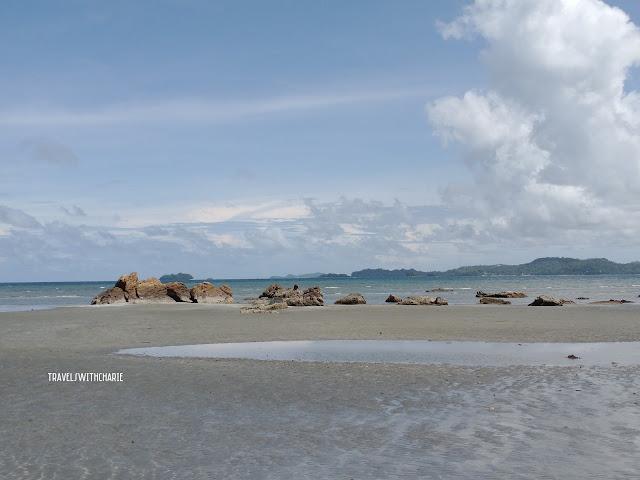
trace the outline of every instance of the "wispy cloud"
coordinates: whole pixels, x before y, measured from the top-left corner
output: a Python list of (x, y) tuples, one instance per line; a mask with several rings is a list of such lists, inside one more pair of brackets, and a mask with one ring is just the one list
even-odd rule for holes
[(21, 210), (5, 206), (0, 206), (0, 222), (16, 227), (23, 228), (36, 229), (41, 227), (41, 224), (32, 216)]
[(21, 148), (30, 154), (30, 159), (35, 162), (45, 163), (65, 167), (75, 167), (79, 165), (80, 161), (71, 148), (67, 146), (45, 138), (27, 138), (21, 144)]
[(5, 109), (0, 123), (6, 126), (26, 126), (53, 125), (57, 126), (131, 124), (195, 123), (215, 123), (234, 122), (243, 119), (281, 113), (310, 111), (338, 107), (353, 104), (394, 101), (409, 98), (424, 98), (433, 92), (428, 88), (410, 88), (388, 89), (354, 92), (325, 92), (231, 101), (206, 98), (190, 98), (164, 99), (148, 103), (127, 103), (107, 105), (90, 110), (62, 108), (54, 109)]
[(203, 203), (176, 205), (169, 207), (164, 205), (141, 207), (133, 211), (123, 212), (116, 225), (121, 228), (144, 228), (157, 225), (178, 224), (206, 224), (229, 222), (269, 222), (292, 221), (308, 217), (310, 213), (310, 207), (301, 200), (272, 200), (270, 201), (263, 201), (239, 203)]
[(81, 208), (75, 205), (70, 208), (62, 207), (60, 207), (63, 212), (67, 215), (69, 216), (80, 217), (86, 217), (87, 215), (85, 211)]

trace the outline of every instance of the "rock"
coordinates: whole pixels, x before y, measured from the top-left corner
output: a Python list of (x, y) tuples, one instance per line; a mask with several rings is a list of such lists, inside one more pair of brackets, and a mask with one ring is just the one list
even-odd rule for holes
[(137, 272), (133, 272), (128, 275), (123, 275), (116, 281), (115, 286), (123, 290), (125, 298), (128, 302), (129, 297), (136, 297), (136, 287), (138, 283), (138, 279)]
[(174, 300), (167, 296), (166, 286), (161, 283), (157, 278), (151, 276), (148, 280), (139, 281), (136, 271), (130, 274), (121, 276), (116, 282), (114, 287), (100, 294), (92, 300), (91, 305), (99, 304), (130, 303), (173, 302)]
[(129, 297), (128, 301), (131, 303), (172, 303), (176, 301), (167, 294), (167, 288), (157, 277), (151, 277), (145, 280), (139, 281), (136, 285), (136, 293), (135, 297)]
[(195, 303), (234, 303), (233, 297), (224, 291), (209, 282), (203, 282), (191, 288), (190, 293), (191, 300)]
[(511, 304), (511, 302), (500, 298), (499, 298), (484, 297), (480, 299), (479, 304), (501, 304), (499, 305)]
[(447, 300), (441, 297), (437, 297), (423, 296), (414, 297), (410, 296), (407, 299), (400, 303), (400, 305), (437, 305), (439, 306), (444, 305), (448, 305)]
[(617, 300), (611, 299), (607, 301), (601, 301), (591, 302), (588, 304), (619, 304), (630, 303), (634, 303), (633, 301), (623, 300)]
[[(293, 289), (285, 289), (281, 297), (288, 306), (304, 306), (303, 291), (299, 289), (291, 290)], [(279, 298), (278, 296), (273, 298)]]
[(576, 300), (589, 300), (589, 297), (577, 297)]
[(533, 302), (528, 305), (531, 306), (561, 306), (566, 303), (575, 303), (573, 302), (558, 298), (554, 298), (541, 295), (536, 298)]
[(324, 306), (323, 294), (319, 286), (315, 286), (304, 290), (303, 295), (303, 302), (304, 306)]
[(387, 302), (399, 303), (403, 301), (402, 298), (399, 297), (392, 294), (390, 294), (388, 298), (384, 301)]
[(437, 289), (426, 290), (426, 292), (452, 292), (453, 290), (454, 289), (442, 288), (435, 288)]
[(113, 287), (109, 289), (102, 292), (98, 295), (91, 301), (91, 305), (100, 305), (120, 303), (126, 303), (125, 292), (122, 288), (118, 287)]
[(272, 284), (258, 297), (261, 298), (272, 298), (276, 296), (283, 296), (286, 289), (282, 286), (278, 284)]
[(319, 286), (315, 286), (305, 289), (303, 292), (303, 302), (304, 306), (323, 306), (324, 304), (323, 292), (321, 290)]
[(167, 294), (172, 299), (177, 302), (181, 302), (190, 303), (192, 302), (189, 288), (185, 284), (181, 282), (172, 282), (165, 285)]
[(293, 289), (288, 289), (278, 284), (271, 284), (258, 298), (269, 298), (282, 297), (289, 306), (324, 306), (323, 295), (319, 286), (313, 287), (302, 291), (296, 284)]
[(365, 299), (362, 294), (358, 294), (352, 293), (334, 302), (334, 304), (350, 305), (363, 304), (367, 304)]
[(267, 300), (265, 299), (259, 299), (253, 302), (251, 305), (241, 308), (241, 313), (278, 313), (278, 310), (289, 308), (283, 297), (275, 297)]
[(503, 298), (525, 298), (528, 296), (522, 292), (512, 291), (507, 291), (496, 293), (486, 293), (482, 291), (478, 291), (476, 294), (476, 297), (480, 297)]
[(91, 304), (132, 303), (166, 303), (181, 302), (212, 303), (234, 303), (231, 288), (225, 285), (218, 288), (208, 282), (197, 285), (190, 290), (183, 282), (172, 282), (164, 285), (158, 278), (153, 277), (140, 281), (135, 271), (130, 274), (121, 276), (113, 288), (101, 293), (92, 300)]

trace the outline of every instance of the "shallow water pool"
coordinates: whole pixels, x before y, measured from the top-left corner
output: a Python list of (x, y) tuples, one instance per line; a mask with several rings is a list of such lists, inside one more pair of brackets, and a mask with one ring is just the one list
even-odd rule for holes
[(221, 358), (310, 362), (432, 364), (444, 364), (462, 366), (506, 366), (515, 365), (538, 366), (561, 366), (640, 365), (640, 342), (580, 343), (510, 343), (412, 340), (322, 340), (318, 341), (277, 341), (209, 344), (134, 348), (120, 350), (115, 353), (139, 356)]

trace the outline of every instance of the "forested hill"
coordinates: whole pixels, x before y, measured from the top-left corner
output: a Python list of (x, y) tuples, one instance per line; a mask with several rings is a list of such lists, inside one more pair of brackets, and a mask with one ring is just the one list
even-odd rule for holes
[(192, 275), (180, 272), (176, 274), (166, 274), (161, 276), (159, 280), (163, 283), (178, 282), (187, 282), (194, 279)]
[(387, 278), (410, 277), (451, 276), (514, 275), (586, 275), (609, 274), (640, 274), (640, 261), (623, 264), (615, 263), (604, 258), (588, 259), (584, 260), (571, 258), (557, 257), (548, 257), (537, 259), (529, 263), (517, 265), (490, 265), (466, 266), (441, 272), (437, 271), (425, 272), (409, 269), (386, 270), (382, 269), (367, 269), (353, 272), (350, 277), (359, 278)]

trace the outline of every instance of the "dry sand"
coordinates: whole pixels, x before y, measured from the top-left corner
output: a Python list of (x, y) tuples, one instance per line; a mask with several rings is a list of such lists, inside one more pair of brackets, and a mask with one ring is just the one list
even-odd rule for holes
[[(320, 339), (413, 339), (521, 342), (591, 342), (640, 341), (640, 310), (635, 305), (540, 307), (496, 306), (401, 307), (394, 305), (291, 308), (278, 314), (240, 314), (240, 305), (182, 305), (178, 304), (90, 307), (0, 314), (0, 452), (0, 478), (451, 478), (587, 478), (591, 475), (625, 479), (640, 470), (640, 367), (568, 368), (503, 368), (414, 365), (271, 362), (243, 360), (145, 358), (111, 355), (121, 348), (225, 342)], [(49, 382), (48, 372), (122, 372), (123, 383)]]

